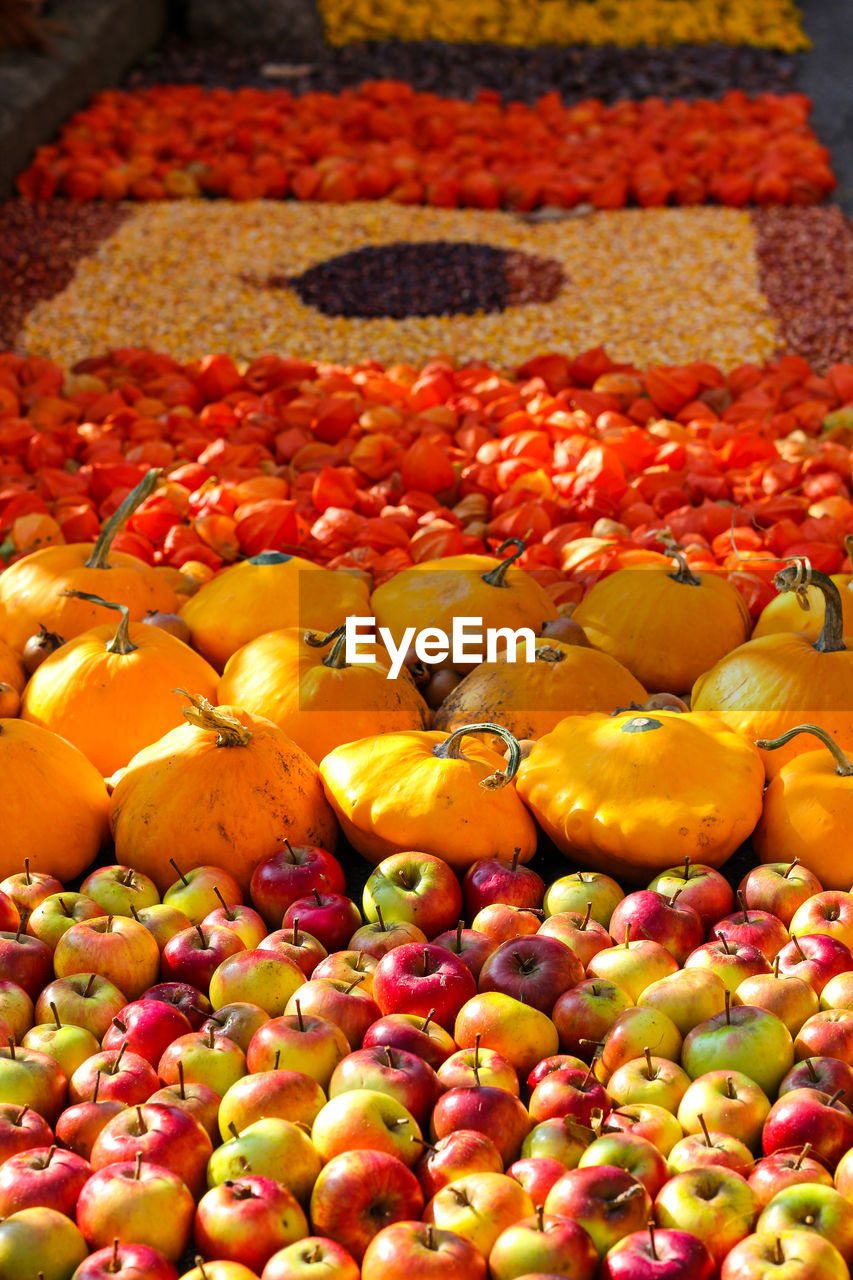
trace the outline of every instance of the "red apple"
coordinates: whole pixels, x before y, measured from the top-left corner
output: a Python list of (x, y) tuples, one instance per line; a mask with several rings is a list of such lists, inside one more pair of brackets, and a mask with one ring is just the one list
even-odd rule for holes
[(263, 917), (270, 929), (277, 929), (285, 912), (294, 901), (315, 891), (343, 894), (345, 890), (345, 877), (340, 863), (331, 853), (317, 846), (305, 845), (293, 845), (285, 838), (282, 842), (282, 848), (260, 862), (253, 872), (250, 884), (250, 898), (255, 908)]
[[(34, 1002), (23, 988), (17, 983), (0, 977), (0, 1018), (4, 1023), (8, 1034), (12, 1035), (17, 1044), (35, 1020)], [(50, 1013), (49, 1001), (42, 1006)]]
[(393, 1280), (402, 1273), (410, 1280), (486, 1280), (487, 1271), (485, 1260), (473, 1245), (453, 1232), (417, 1221), (402, 1221), (386, 1227), (373, 1238), (366, 1249), (361, 1270), (362, 1280)]
[(628, 895), (616, 906), (608, 928), (614, 941), (621, 942), (627, 937), (633, 940), (650, 939), (666, 947), (681, 966), (689, 954), (704, 941), (705, 931), (701, 918), (693, 908), (682, 903), (677, 892), (669, 898), (650, 890), (639, 890)]
[(220, 1095), (208, 1086), (196, 1081), (185, 1081), (183, 1074), (183, 1065), (179, 1060), (177, 1064), (178, 1080), (176, 1084), (165, 1086), (153, 1093), (148, 1100), (149, 1104), (161, 1103), (183, 1110), (201, 1125), (213, 1142), (219, 1139), (218, 1119), (221, 1105)]
[(298, 963), (290, 957), (260, 948), (250, 951), (242, 950), (223, 959), (210, 977), (209, 996), (215, 1011), (226, 1004), (248, 1003), (258, 1006), (271, 1017), (282, 1016), (288, 1001), (304, 982), (304, 974)]
[(360, 1268), (347, 1250), (333, 1240), (317, 1236), (309, 1236), (280, 1250), (270, 1258), (263, 1271), (261, 1280), (360, 1280)]
[(63, 1110), (56, 1123), (56, 1138), (65, 1147), (88, 1161), (97, 1138), (104, 1127), (113, 1117), (126, 1109), (125, 1103), (115, 1099), (102, 1099), (96, 1098), (90, 1101), (74, 1104)]
[(689, 1086), (682, 1098), (677, 1111), (678, 1120), (686, 1134), (700, 1133), (704, 1122), (710, 1130), (735, 1135), (754, 1151), (759, 1149), (763, 1125), (770, 1109), (770, 1102), (765, 1092), (749, 1077), (741, 1072), (724, 1068), (699, 1075)]
[(137, 1159), (110, 1165), (93, 1173), (82, 1189), (77, 1206), (77, 1224), (91, 1250), (105, 1248), (117, 1238), (124, 1243), (145, 1243), (174, 1262), (182, 1255), (190, 1239), (195, 1207), (192, 1196), (180, 1178), (169, 1170)]
[(52, 1005), (56, 1007), (61, 1023), (80, 1026), (88, 1030), (100, 1041), (106, 1033), (113, 1019), (127, 1004), (127, 998), (114, 984), (94, 973), (81, 973), (67, 978), (59, 979), (47, 985), (36, 1002), (35, 1015), (39, 1023), (45, 1023), (52, 1015)]
[(689, 1134), (675, 1143), (669, 1154), (668, 1163), (670, 1174), (674, 1175), (695, 1168), (716, 1164), (733, 1170), (748, 1179), (755, 1165), (752, 1153), (747, 1145), (739, 1139), (727, 1133), (709, 1130), (705, 1124), (702, 1116), (703, 1132), (699, 1134)]
[(655, 1228), (651, 1223), (647, 1230), (634, 1232), (620, 1240), (610, 1251), (602, 1263), (598, 1280), (715, 1280), (717, 1269), (706, 1247), (697, 1237), (686, 1231)]
[(300, 929), (298, 918), (288, 930), (277, 930), (270, 934), (258, 944), (257, 950), (266, 950), (285, 957), (294, 960), (301, 969), (306, 978), (310, 978), (316, 965), (329, 954), (326, 949), (314, 936)]
[(245, 951), (244, 943), (236, 933), (226, 928), (197, 925), (176, 934), (164, 947), (160, 964), (161, 976), (165, 981), (188, 983), (203, 991), (208, 989), (212, 975), (222, 961), (238, 952)]
[(841, 1089), (848, 1097), (853, 1098), (853, 1068), (845, 1062), (829, 1057), (816, 1056), (804, 1059), (793, 1066), (780, 1083), (778, 1093), (779, 1097), (795, 1089), (807, 1088), (816, 1089), (831, 1095)]
[(707, 970), (718, 976), (729, 991), (733, 991), (750, 976), (771, 973), (771, 965), (763, 952), (751, 944), (741, 943), (731, 938), (722, 930), (718, 930), (716, 939), (699, 946), (687, 957), (684, 967), (688, 971), (694, 968)]
[(458, 957), (435, 945), (407, 944), (388, 953), (380, 960), (374, 974), (373, 995), (382, 1015), (397, 1013), (412, 1013), (425, 1017), (430, 1014), (442, 1027), (450, 1029), (463, 1005), (476, 994), (476, 986), (470, 970)]
[(87, 1059), (73, 1074), (69, 1082), (69, 1099), (73, 1103), (93, 1100), (97, 1086), (101, 1099), (113, 1098), (132, 1106), (146, 1101), (159, 1085), (158, 1073), (147, 1060), (129, 1051), (122, 1045), (117, 1049), (103, 1050)]
[(494, 1050), (480, 1048), (479, 1037), (473, 1049), (458, 1050), (442, 1063), (437, 1072), (438, 1080), (444, 1089), (474, 1086), (480, 1084), (502, 1088), (516, 1096), (520, 1096), (519, 1080), (514, 1066)]
[(504, 1090), (490, 1085), (450, 1089), (440, 1097), (434, 1108), (431, 1119), (431, 1136), (435, 1141), (461, 1129), (473, 1129), (488, 1136), (498, 1149), (505, 1167), (520, 1156), (522, 1143), (531, 1127), (530, 1116), (520, 1100)]
[(426, 1205), (423, 1216), (424, 1221), (453, 1232), (470, 1243), (486, 1258), (504, 1229), (535, 1213), (535, 1206), (521, 1184), (506, 1175), (494, 1173), (477, 1173), (461, 1179), (441, 1189)]
[(670, 1176), (666, 1160), (652, 1143), (637, 1133), (626, 1130), (603, 1133), (590, 1144), (580, 1157), (578, 1168), (605, 1166), (623, 1168), (646, 1188), (650, 1196), (654, 1198)]
[(21, 915), (13, 899), (0, 887), (0, 931), (15, 933), (21, 921)]
[(53, 1140), (53, 1131), (43, 1117), (27, 1105), (19, 1105), (2, 1102), (0, 1106), (0, 1166), (13, 1155), (40, 1147), (49, 1147)]
[(268, 933), (266, 923), (259, 913), (252, 908), (243, 904), (230, 906), (223, 901), (222, 905), (204, 917), (201, 928), (214, 927), (231, 929), (240, 939), (247, 951), (258, 947)]
[(787, 928), (796, 911), (807, 899), (822, 890), (822, 885), (816, 875), (796, 860), (789, 863), (770, 863), (752, 868), (742, 880), (738, 888), (747, 907), (766, 911), (780, 918)]
[(488, 1171), (502, 1173), (504, 1168), (500, 1153), (494, 1143), (487, 1135), (476, 1130), (459, 1129), (437, 1140), (436, 1145), (426, 1144), (413, 1170), (419, 1181), (426, 1199), (431, 1198), (441, 1187), (469, 1174)]
[(807, 1142), (811, 1143), (813, 1155), (832, 1171), (842, 1156), (853, 1144), (853, 1112), (841, 1102), (837, 1095), (830, 1096), (818, 1090), (806, 1088), (788, 1092), (774, 1103), (764, 1124), (762, 1144), (765, 1155), (801, 1147)]
[(521, 1157), (509, 1166), (506, 1172), (524, 1188), (537, 1208), (543, 1207), (552, 1186), (566, 1171), (566, 1165), (556, 1158), (540, 1156), (541, 1157)]
[(314, 1231), (335, 1240), (360, 1263), (372, 1238), (384, 1227), (394, 1222), (420, 1218), (424, 1205), (424, 1197), (417, 1179), (408, 1167), (396, 1157), (379, 1151), (351, 1150), (330, 1160), (321, 1171), (311, 1194), (310, 1219)]
[(362, 1043), (363, 1048), (388, 1045), (414, 1053), (436, 1069), (456, 1051), (457, 1045), (450, 1033), (432, 1018), (434, 1010), (430, 1010), (426, 1019), (414, 1014), (392, 1014), (377, 1020), (366, 1030)]
[(591, 918), (591, 902), (586, 913), (563, 912), (547, 917), (538, 929), (538, 935), (556, 938), (572, 949), (585, 969), (594, 955), (611, 946), (612, 940), (607, 930)]
[(593, 1280), (598, 1270), (598, 1254), (590, 1236), (583, 1228), (569, 1219), (558, 1215), (546, 1215), (540, 1207), (535, 1217), (522, 1219), (504, 1230), (493, 1245), (489, 1255), (489, 1273), (493, 1280), (515, 1280), (521, 1267), (535, 1267), (543, 1274), (545, 1268), (559, 1268), (561, 1273), (576, 1276), (580, 1280)]
[(32, 1149), (10, 1157), (0, 1168), (0, 1219), (24, 1209), (38, 1207), (49, 1208), (73, 1217), (78, 1197), (91, 1172), (88, 1162), (74, 1153), (52, 1146)]
[(116, 1240), (113, 1245), (90, 1254), (75, 1271), (73, 1280), (111, 1280), (117, 1276), (124, 1280), (178, 1280), (178, 1274), (174, 1266), (158, 1251), (141, 1244), (123, 1244)]
[(561, 1049), (590, 1061), (598, 1044), (605, 1039), (607, 1033), (621, 1013), (632, 1006), (631, 996), (618, 984), (602, 979), (591, 978), (583, 981), (559, 997), (552, 1011), (552, 1018), (559, 1034)]
[(373, 870), (367, 880), (363, 894), (362, 907), (365, 918), (368, 922), (377, 920), (380, 910), (386, 922), (405, 921), (416, 925), (430, 938), (452, 927), (462, 913), (462, 891), (454, 871), (444, 860), (424, 852), (400, 852), (383, 859)]
[(771, 913), (762, 910), (748, 908), (742, 898), (739, 910), (731, 913), (716, 922), (712, 927), (714, 933), (723, 933), (730, 942), (754, 946), (763, 953), (770, 963), (789, 940), (788, 930), (781, 920)]
[(362, 991), (358, 981), (351, 983), (335, 979), (311, 979), (299, 987), (289, 999), (285, 1008), (285, 1015), (297, 1013), (297, 1003), (305, 1014), (320, 1017), (332, 1022), (342, 1030), (352, 1050), (360, 1047), (368, 1027), (380, 1017), (380, 1010), (375, 1000), (367, 993)]
[(479, 991), (500, 991), (550, 1015), (560, 995), (583, 980), (583, 967), (576, 954), (559, 939), (540, 934), (501, 943), (484, 963), (479, 976), (478, 985)]
[(468, 966), (476, 982), (486, 959), (495, 951), (497, 944), (494, 939), (485, 934), (463, 927), (463, 923), (460, 919), (455, 929), (436, 935), (433, 940), (433, 945), (442, 947), (456, 955)]
[(795, 1056), (799, 1060), (816, 1056), (828, 1057), (853, 1066), (853, 1011), (842, 1009), (825, 1009), (814, 1014), (803, 1023), (796, 1035), (794, 1043)]
[(280, 926), (287, 930), (296, 921), (321, 942), (329, 953), (344, 949), (349, 939), (362, 922), (360, 913), (356, 904), (342, 893), (320, 892), (315, 889), (311, 894), (295, 900), (286, 910)]
[(801, 1151), (779, 1151), (756, 1162), (748, 1180), (762, 1208), (780, 1191), (791, 1185), (802, 1183), (820, 1183), (827, 1186), (833, 1186), (833, 1177), (820, 1162), (810, 1157), (811, 1144), (806, 1142)]
[(213, 1150), (211, 1140), (204, 1128), (183, 1109), (161, 1103), (149, 1103), (128, 1108), (111, 1119), (102, 1130), (92, 1147), (91, 1166), (96, 1170), (111, 1164), (134, 1159), (139, 1151), (148, 1163), (159, 1165), (177, 1174), (196, 1198), (204, 1191), (207, 1163)]
[[(62, 892), (64, 886), (57, 878), (47, 873), (30, 870), (30, 858), (24, 858), (24, 870), (10, 875), (0, 882), (0, 890), (11, 899), (19, 915), (28, 915), (48, 896)], [(17, 920), (12, 924), (3, 924), (3, 929), (17, 929)]]
[(822, 934), (834, 937), (849, 948), (853, 948), (853, 894), (837, 890), (825, 890), (812, 896), (801, 904), (791, 920), (790, 929), (792, 936), (806, 934)]
[(148, 988), (141, 998), (149, 1000), (156, 1000), (173, 1005), (183, 1013), (189, 1020), (193, 1030), (198, 1030), (212, 1011), (212, 1007), (206, 995), (189, 983), (162, 982)]
[(658, 874), (647, 887), (669, 899), (678, 892), (680, 905), (692, 907), (699, 915), (706, 934), (717, 920), (731, 912), (735, 904), (734, 894), (728, 882), (720, 871), (703, 864), (693, 864), (690, 858), (686, 857), (684, 863), (677, 867), (670, 868)]
[(350, 1044), (343, 1030), (328, 1018), (308, 1013), (303, 1010), (300, 1002), (294, 1013), (269, 1020), (254, 1034), (246, 1054), (247, 1068), (252, 1073), (279, 1068), (297, 1070), (310, 1076), (325, 1090), (336, 1066), (350, 1052)]
[(239, 1261), (259, 1274), (267, 1262), (278, 1250), (308, 1235), (308, 1224), (304, 1212), (291, 1192), (281, 1184), (268, 1177), (249, 1176), (233, 1181), (228, 1181), (209, 1190), (199, 1201), (194, 1224), (194, 1242), (203, 1258)]
[(160, 1001), (142, 999), (126, 1005), (116, 1014), (102, 1039), (102, 1049), (118, 1049), (126, 1041), (129, 1050), (156, 1066), (169, 1044), (177, 1037), (189, 1033), (192, 1029), (189, 1019), (176, 1007)]
[(532, 908), (514, 906), (510, 904), (494, 903), (481, 909), (472, 920), (471, 928), (492, 938), (497, 944), (537, 933), (543, 918), (543, 911)]
[(34, 1002), (41, 991), (50, 981), (53, 971), (53, 955), (49, 946), (35, 937), (25, 934), (23, 922), (17, 925), (16, 931), (0, 931), (0, 972), (5, 980), (13, 981), (23, 988)]
[(605, 1116), (610, 1109), (611, 1103), (604, 1086), (595, 1078), (592, 1068), (586, 1071), (568, 1068), (552, 1072), (539, 1083), (532, 1092), (528, 1107), (531, 1119), (535, 1123), (548, 1119), (566, 1116), (572, 1116), (581, 1123), (589, 1125), (594, 1112), (599, 1111)]
[(787, 1280), (846, 1280), (850, 1273), (840, 1252), (829, 1241), (810, 1231), (792, 1229), (773, 1234), (756, 1232), (738, 1243), (725, 1258), (720, 1274), (721, 1280), (771, 1280), (782, 1275)]
[(232, 1125), (239, 1132), (267, 1115), (310, 1127), (327, 1100), (324, 1092), (316, 1081), (306, 1073), (285, 1069), (255, 1072), (245, 1076), (230, 1087), (222, 1100), (218, 1117), (219, 1133), (224, 1141), (233, 1135)]
[(419, 1125), (427, 1124), (434, 1105), (442, 1091), (441, 1080), (428, 1064), (415, 1055), (386, 1045), (364, 1048), (349, 1054), (337, 1065), (329, 1083), (328, 1094), (330, 1099), (351, 1089), (368, 1089), (385, 1093), (399, 1102), (412, 1114)]
[(95, 971), (124, 991), (128, 1000), (135, 1000), (157, 980), (160, 961), (159, 949), (151, 934), (141, 924), (129, 917), (118, 916), (112, 917), (105, 916), (75, 924), (60, 938), (53, 956), (53, 965), (57, 977), (67, 977), (76, 973)]
[(462, 883), (462, 890), (465, 914), (471, 920), (482, 908), (495, 903), (500, 903), (523, 907), (540, 908), (546, 888), (544, 882), (538, 874), (527, 866), (519, 865), (520, 849), (516, 849), (509, 861), (497, 857), (477, 860), (469, 866)]
[(778, 953), (780, 973), (799, 977), (810, 984), (819, 996), (828, 982), (834, 977), (853, 968), (853, 955), (845, 944), (825, 934), (804, 934), (793, 937)]
[(568, 1170), (553, 1186), (546, 1200), (545, 1213), (564, 1215), (582, 1226), (590, 1235), (601, 1258), (621, 1239), (645, 1225), (651, 1213), (652, 1201), (642, 1184), (623, 1169), (605, 1166), (596, 1166), (591, 1168)]

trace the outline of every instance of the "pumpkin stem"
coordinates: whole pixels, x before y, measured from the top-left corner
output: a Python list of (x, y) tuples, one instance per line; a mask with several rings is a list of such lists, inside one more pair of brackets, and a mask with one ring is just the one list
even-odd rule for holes
[(657, 541), (663, 545), (667, 552), (676, 562), (676, 572), (669, 575), (671, 579), (681, 584), (696, 586), (701, 586), (701, 581), (692, 571), (680, 546), (675, 540), (671, 532), (667, 529), (658, 534)]
[(482, 580), (490, 586), (505, 588), (507, 585), (505, 580), (508, 570), (523, 553), (526, 547), (522, 539), (513, 537), (504, 541), (497, 549), (498, 555), (513, 545), (517, 549), (499, 564), (481, 576)]
[(521, 748), (514, 735), (501, 726), (493, 723), (483, 722), (460, 727), (448, 736), (445, 741), (436, 745), (432, 752), (434, 757), (440, 759), (465, 760), (461, 747), (461, 740), (464, 735), (475, 733), (488, 733), (498, 736), (506, 745), (509, 751), (509, 759), (505, 772), (499, 771), (481, 780), (479, 785), (486, 789), (499, 789), (507, 785), (514, 777), (521, 762)]
[(246, 747), (253, 734), (237, 718), (226, 713), (215, 707), (204, 697), (197, 697), (182, 689), (177, 689), (172, 691), (189, 699), (191, 706), (183, 708), (183, 716), (191, 724), (203, 730), (217, 733), (216, 747)]
[(762, 750), (773, 750), (783, 746), (798, 734), (803, 733), (809, 733), (816, 737), (831, 751), (836, 763), (836, 774), (845, 777), (853, 776), (853, 765), (835, 740), (821, 727), (810, 724), (803, 724), (792, 728), (775, 739), (758, 739), (755, 745)]
[(100, 606), (120, 612), (122, 616), (114, 636), (105, 647), (107, 652), (123, 655), (129, 654), (137, 650), (138, 646), (132, 643), (129, 636), (129, 607), (123, 604), (109, 602), (94, 594), (72, 589), (61, 591), (62, 595), (78, 598)]
[(344, 661), (346, 624), (342, 624), (324, 636), (314, 632), (306, 632), (304, 636), (305, 643), (313, 647), (324, 647), (331, 643), (335, 642), (330, 652), (322, 658), (322, 664), (333, 669), (344, 669), (351, 665)]
[(841, 599), (838, 589), (829, 576), (812, 568), (810, 564), (799, 561), (778, 571), (774, 578), (774, 584), (780, 593), (791, 591), (795, 593), (801, 608), (807, 608), (807, 587), (814, 586), (824, 595), (825, 611), (824, 622), (820, 634), (812, 647), (819, 652), (836, 652), (845, 650), (843, 634), (843, 617)]
[(556, 664), (565, 660), (566, 655), (564, 651), (556, 649), (552, 646), (546, 644), (535, 648), (535, 660)]
[(94, 569), (106, 569), (110, 567), (108, 557), (114, 538), (132, 514), (153, 491), (160, 475), (160, 469), (152, 468), (128, 495), (104, 525), (84, 567)]

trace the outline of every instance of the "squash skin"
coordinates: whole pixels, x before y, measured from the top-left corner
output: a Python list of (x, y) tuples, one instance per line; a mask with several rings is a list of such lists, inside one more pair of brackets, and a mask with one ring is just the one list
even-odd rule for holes
[(386, 679), (390, 661), (381, 659), (373, 663), (338, 667), (323, 665), (328, 650), (307, 644), (304, 629), (295, 627), (266, 633), (249, 642), (229, 658), (218, 686), (218, 700), (245, 708), (274, 722), (319, 764), (325, 755), (342, 744), (375, 734), (427, 728), (429, 711), (405, 667), (396, 680)]
[(538, 822), (559, 848), (580, 865), (634, 883), (647, 883), (656, 873), (690, 859), (718, 868), (753, 831), (762, 810), (763, 768), (757, 747), (722, 724), (715, 716), (662, 711), (569, 717), (536, 743), (518, 771), (518, 791)]
[(74, 879), (95, 859), (108, 836), (107, 818), (109, 798), (103, 778), (82, 752), (49, 730), (17, 719), (0, 719), (0, 804), (3, 814), (4, 832), (0, 847), (0, 878), (19, 872), (28, 857), (31, 870), (51, 874), (64, 882)]
[(176, 877), (168, 859), (175, 858), (184, 871), (206, 863), (226, 868), (246, 893), (254, 867), (286, 837), (293, 843), (315, 844), (333, 851), (337, 842), (337, 825), (313, 761), (272, 722), (237, 708), (221, 705), (216, 710), (234, 718), (252, 734), (245, 746), (217, 746), (216, 735), (186, 722), (134, 756), (118, 781), (110, 799), (110, 824), (116, 847), (116, 860), (152, 876), (161, 894)]
[(537, 739), (549, 732), (565, 717), (596, 711), (608, 713), (646, 700), (647, 692), (627, 669), (604, 652), (554, 640), (541, 639), (534, 643), (538, 658), (532, 663), (524, 662), (524, 644), (517, 646), (515, 664), (504, 660), (482, 664), (464, 678), (444, 701), (434, 717), (433, 727), (448, 732), (480, 718), (497, 721), (520, 739)]
[(853, 828), (853, 778), (837, 775), (835, 762), (829, 751), (822, 748), (814, 749), (814, 739), (802, 735), (810, 748), (789, 760), (780, 769), (766, 789), (762, 816), (752, 838), (753, 849), (762, 863), (798, 860), (817, 875), (825, 889), (848, 890), (853, 882), (853, 846), (850, 841), (850, 833)]
[[(790, 593), (782, 593), (769, 602), (762, 611), (756, 622), (751, 638), (756, 639), (764, 636), (791, 632), (803, 634), (812, 642), (818, 638), (824, 621), (825, 609), (823, 594), (818, 588), (813, 586), (805, 588), (810, 607), (806, 611)], [(838, 587), (842, 603), (844, 634), (853, 634), (853, 575), (849, 574), (830, 575), (832, 582)]]
[(392, 853), (416, 850), (439, 857), (460, 872), (477, 860), (503, 851), (508, 859), (519, 846), (519, 862), (528, 862), (536, 850), (536, 828), (511, 782), (500, 789), (483, 789), (479, 782), (507, 766), (504, 757), (474, 735), (463, 738), (464, 759), (438, 759), (431, 753), (450, 736), (437, 731), (417, 732), (412, 731), (374, 736), (341, 746), (325, 757), (320, 767), (324, 788), (346, 837), (368, 861), (377, 864)]

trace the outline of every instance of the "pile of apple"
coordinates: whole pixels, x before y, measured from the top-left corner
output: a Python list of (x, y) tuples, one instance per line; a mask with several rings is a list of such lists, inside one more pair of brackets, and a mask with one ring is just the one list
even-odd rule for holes
[(196, 1261), (183, 1280), (505, 1280), (555, 1277), (594, 1280), (846, 1280), (853, 1255), (853, 1095), (853, 893), (825, 892), (813, 874), (797, 864), (755, 867), (735, 895), (720, 872), (687, 863), (629, 894), (603, 873), (574, 872), (546, 886), (534, 870), (497, 858), (475, 863), (460, 881), (442, 860), (416, 852), (389, 857), (369, 875), (361, 909), (347, 896), (341, 863), (323, 849), (285, 844), (253, 873), (249, 906), (229, 873), (213, 866), (180, 873), (161, 901), (152, 881), (126, 866), (99, 867), (74, 892), (28, 868), (0, 885), (0, 1275), (7, 1280), (176, 1280), (180, 1263)]

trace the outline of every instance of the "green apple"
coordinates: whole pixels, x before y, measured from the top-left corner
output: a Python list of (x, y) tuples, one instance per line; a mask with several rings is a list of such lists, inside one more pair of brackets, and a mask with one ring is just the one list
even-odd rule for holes
[(168, 941), (178, 933), (191, 927), (190, 919), (179, 909), (169, 904), (157, 903), (156, 904), (133, 911), (134, 918), (152, 934), (161, 952)]
[(161, 1057), (156, 1070), (163, 1084), (178, 1084), (182, 1073), (185, 1081), (205, 1084), (222, 1098), (229, 1087), (247, 1073), (246, 1056), (237, 1044), (210, 1028), (207, 1032), (191, 1032), (174, 1040)]
[(239, 1133), (258, 1120), (272, 1116), (310, 1127), (327, 1100), (324, 1092), (312, 1077), (300, 1072), (284, 1069), (275, 1069), (247, 1075), (233, 1084), (223, 1097), (219, 1110), (218, 1122), (222, 1141), (228, 1141), (233, 1135), (232, 1125)]
[(629, 1061), (618, 1068), (608, 1080), (607, 1091), (614, 1102), (620, 1107), (637, 1103), (650, 1103), (660, 1106), (674, 1114), (690, 1083), (690, 1078), (681, 1067), (667, 1059), (653, 1056), (649, 1053)]
[(696, 968), (682, 970), (651, 983), (639, 996), (638, 1003), (641, 1007), (654, 1008), (666, 1013), (676, 1025), (682, 1036), (686, 1036), (697, 1024), (723, 1011), (725, 1007), (725, 984), (717, 974), (707, 969)]
[(36, 1025), (26, 1032), (21, 1042), (24, 1047), (38, 1050), (54, 1059), (69, 1079), (86, 1059), (99, 1051), (100, 1043), (88, 1029), (70, 1023), (62, 1024), (55, 1002), (52, 1007), (53, 1022)]
[(440, 1189), (427, 1204), (423, 1214), (423, 1220), (443, 1230), (448, 1230), (465, 1239), (487, 1257), (502, 1232), (520, 1220), (534, 1216), (535, 1208), (529, 1195), (519, 1183), (505, 1174), (485, 1172), (468, 1175)]
[(642, 1056), (647, 1048), (655, 1056), (678, 1062), (681, 1052), (682, 1036), (672, 1019), (665, 1013), (655, 1008), (636, 1006), (619, 1014), (605, 1038), (603, 1048), (595, 1063), (596, 1076), (604, 1084), (613, 1072), (629, 1061)]
[(352, 1089), (330, 1099), (319, 1112), (312, 1127), (311, 1140), (318, 1154), (324, 1162), (349, 1150), (362, 1149), (377, 1150), (396, 1157), (409, 1166), (414, 1165), (422, 1152), (421, 1131), (410, 1112), (395, 1097), (372, 1089)]
[(75, 924), (81, 921), (98, 918), (104, 914), (102, 908), (89, 895), (68, 891), (47, 896), (33, 911), (27, 921), (27, 932), (43, 941), (54, 950), (63, 934)]
[(507, 1227), (497, 1239), (490, 1252), (488, 1260), (490, 1277), (494, 1280), (513, 1280), (521, 1274), (550, 1274), (572, 1276), (593, 1276), (597, 1271), (598, 1253), (590, 1236), (580, 1225), (561, 1215), (545, 1215), (540, 1205), (535, 1216), (523, 1219)]
[(813, 1232), (800, 1230), (785, 1230), (778, 1233), (756, 1232), (738, 1243), (729, 1254), (726, 1265), (726, 1274), (746, 1280), (849, 1280), (850, 1272), (842, 1256), (834, 1246)]
[(34, 1024), (34, 1004), (27, 992), (17, 983), (9, 979), (0, 978), (0, 1018), (5, 1023), (16, 1042), (20, 1042), (26, 1031)]
[(755, 1230), (773, 1235), (789, 1229), (805, 1229), (816, 1233), (834, 1245), (842, 1255), (848, 1266), (853, 1265), (853, 1205), (836, 1189), (814, 1183), (802, 1183), (787, 1187), (777, 1193), (764, 1208), (758, 1220)]
[(587, 977), (592, 978), (601, 978), (616, 984), (624, 989), (636, 1005), (641, 995), (653, 982), (678, 972), (679, 965), (667, 949), (653, 940), (640, 939), (625, 941), (596, 953), (587, 965)]
[(160, 896), (153, 879), (129, 866), (113, 865), (96, 869), (85, 878), (80, 887), (80, 892), (92, 898), (102, 909), (102, 914), (128, 916), (141, 909), (160, 903)]
[(595, 1137), (595, 1131), (583, 1125), (570, 1116), (549, 1119), (541, 1122), (533, 1127), (523, 1140), (521, 1151), (522, 1158), (549, 1158), (556, 1159), (568, 1169), (576, 1168), (583, 1152)]
[(167, 888), (163, 896), (163, 902), (183, 912), (193, 925), (200, 924), (208, 914), (221, 906), (223, 898), (230, 908), (243, 902), (243, 895), (237, 883), (229, 873), (221, 868), (208, 865), (202, 865), (183, 872), (174, 860), (170, 860), (179, 878)]
[(563, 912), (586, 914), (588, 903), (592, 904), (591, 917), (606, 928), (615, 908), (625, 895), (623, 890), (615, 880), (603, 873), (590, 871), (578, 871), (555, 880), (546, 890), (543, 905), (546, 917)]
[(677, 1117), (686, 1135), (702, 1133), (702, 1116), (709, 1130), (733, 1135), (741, 1140), (754, 1152), (760, 1150), (763, 1126), (771, 1107), (770, 1100), (764, 1092), (748, 1075), (734, 1070), (721, 1069), (700, 1075), (690, 1084), (679, 1105)]
[(305, 981), (303, 971), (293, 959), (265, 950), (257, 949), (245, 951), (226, 957), (215, 970), (210, 980), (209, 995), (214, 1012), (224, 1005), (236, 1002), (250, 1003), (260, 1007), (272, 1018), (283, 1014), (290, 998)]
[(760, 1210), (758, 1197), (743, 1176), (717, 1164), (677, 1174), (665, 1183), (655, 1199), (655, 1217), (659, 1226), (689, 1232), (702, 1240), (718, 1267), (732, 1247), (751, 1233)]
[(729, 1008), (693, 1028), (685, 1038), (682, 1054), (682, 1065), (692, 1079), (714, 1070), (741, 1071), (751, 1079), (770, 1097), (775, 1097), (782, 1079), (794, 1063), (794, 1044), (790, 1032), (784, 1022), (773, 1013), (751, 1005), (742, 1005)]
[(66, 1215), (50, 1208), (39, 1207), (23, 1209), (13, 1214), (0, 1223), (0, 1275), (11, 1280), (35, 1280), (38, 1275), (45, 1280), (67, 1280), (88, 1255), (87, 1244), (80, 1230)]
[(271, 1177), (286, 1186), (303, 1206), (308, 1204), (313, 1186), (324, 1162), (301, 1126), (290, 1121), (270, 1116), (252, 1123), (213, 1152), (208, 1163), (207, 1180), (209, 1188), (250, 1174)]

